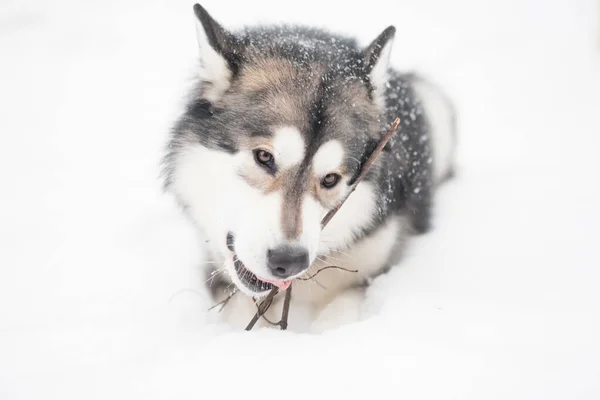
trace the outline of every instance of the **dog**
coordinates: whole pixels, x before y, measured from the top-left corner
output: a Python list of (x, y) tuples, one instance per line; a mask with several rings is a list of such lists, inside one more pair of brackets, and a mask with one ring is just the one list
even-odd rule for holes
[[(216, 302), (235, 294), (224, 309), (225, 320), (241, 330), (256, 312), (256, 302), (276, 285), (280, 290), (266, 318), (276, 322), (281, 312), (282, 293), (294, 281), (289, 324), (291, 329), (320, 331), (360, 319), (360, 306), (367, 284), (400, 261), (408, 238), (429, 231), (435, 189), (453, 174), (456, 142), (456, 113), (450, 100), (436, 85), (413, 73), (401, 73), (388, 66), (396, 28), (389, 26), (369, 44), (361, 47), (355, 39), (317, 29), (295, 26), (257, 26), (234, 32), (225, 29), (199, 4), (194, 5), (200, 57), (198, 79), (187, 99), (185, 110), (173, 127), (164, 159), (164, 185), (206, 239), (210, 267), (206, 269), (207, 284)], [(399, 130), (330, 223), (321, 230), (321, 219), (345, 198), (365, 161), (397, 116), (401, 119)], [(258, 323), (269, 326), (265, 318)]]

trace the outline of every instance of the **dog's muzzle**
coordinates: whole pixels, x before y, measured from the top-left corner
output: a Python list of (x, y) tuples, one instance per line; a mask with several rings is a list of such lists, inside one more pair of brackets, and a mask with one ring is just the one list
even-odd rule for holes
[(259, 295), (270, 290), (276, 285), (281, 291), (287, 289), (291, 283), (290, 277), (295, 277), (309, 267), (309, 256), (308, 251), (298, 246), (284, 245), (267, 251), (267, 261), (269, 270), (276, 279), (272, 279), (260, 278), (246, 267), (235, 251), (235, 237), (230, 231), (227, 235), (226, 242), (227, 247), (233, 256), (233, 261), (235, 272), (237, 277), (244, 286), (251, 291)]

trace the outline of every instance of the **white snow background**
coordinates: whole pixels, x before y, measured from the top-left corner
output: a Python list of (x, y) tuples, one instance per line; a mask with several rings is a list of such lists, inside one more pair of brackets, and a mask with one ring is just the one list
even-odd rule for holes
[(203, 1), (210, 13), (227, 28), (255, 22), (303, 22), (355, 35), (365, 44), (391, 23), (398, 27), (392, 61), (400, 69), (416, 68), (442, 85), (457, 102), (460, 120), (459, 176), (438, 193), (434, 231), (413, 241), (406, 262), (374, 282), (365, 305), (365, 320), (317, 336), (266, 329), (235, 333), (215, 322), (199, 271), (202, 255), (195, 231), (159, 186), (158, 166), (168, 131), (177, 114), (197, 56), (192, 1), (31, 1), (2, 0), (0, 14), (0, 400), (25, 399), (343, 398), (454, 399), (599, 399), (600, 393), (600, 44), (597, 37), (598, 5), (594, 0), (523, 1), (423, 0), (350, 2), (300, 1)]

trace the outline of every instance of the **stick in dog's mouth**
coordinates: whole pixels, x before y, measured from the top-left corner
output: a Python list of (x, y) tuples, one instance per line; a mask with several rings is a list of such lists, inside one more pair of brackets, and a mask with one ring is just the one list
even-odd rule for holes
[(281, 291), (286, 289), (291, 285), (291, 280), (278, 281), (260, 278), (246, 267), (242, 261), (240, 260), (235, 251), (235, 239), (232, 233), (230, 231), (227, 235), (226, 241), (227, 247), (232, 254), (235, 272), (237, 277), (244, 286), (259, 296), (263, 295), (270, 291), (275, 287), (279, 288)]

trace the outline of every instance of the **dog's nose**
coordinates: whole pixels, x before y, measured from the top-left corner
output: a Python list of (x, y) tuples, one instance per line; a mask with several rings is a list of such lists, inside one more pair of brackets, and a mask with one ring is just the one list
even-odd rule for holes
[(273, 275), (278, 278), (284, 279), (297, 274), (308, 268), (309, 264), (309, 255), (307, 250), (301, 247), (297, 246), (284, 245), (276, 248), (268, 250), (267, 255), (268, 267)]

